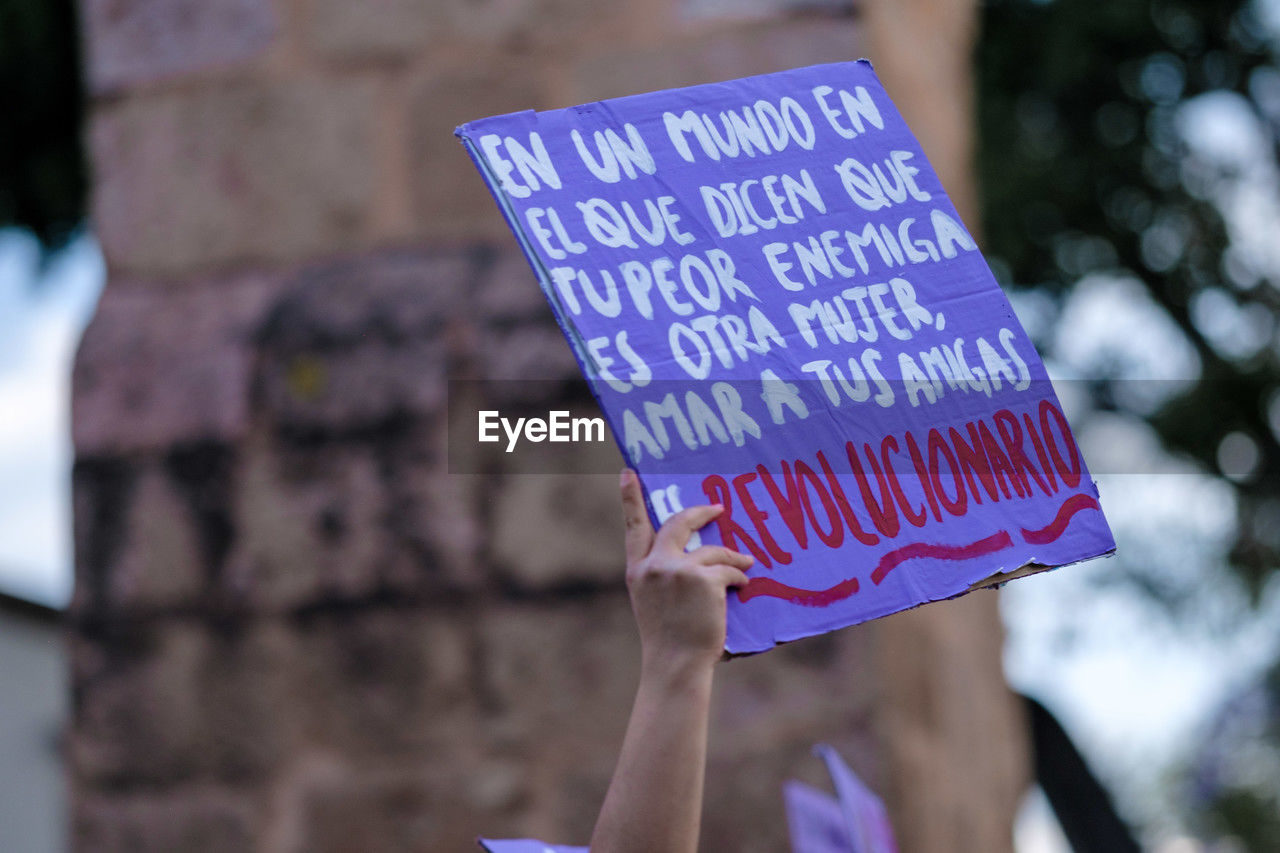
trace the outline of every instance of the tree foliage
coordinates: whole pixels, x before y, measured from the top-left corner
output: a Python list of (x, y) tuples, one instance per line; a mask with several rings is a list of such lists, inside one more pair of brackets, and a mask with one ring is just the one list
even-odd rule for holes
[(83, 99), (77, 43), (75, 10), (72, 0), (0, 0), (0, 226), (18, 226), (30, 229), (50, 248), (61, 244), (85, 218), (86, 174), (81, 142)]
[[(984, 6), (984, 32), (978, 59), (981, 181), (988, 248), (1007, 269), (1012, 286), (1037, 287), (1060, 297), (1089, 273), (1119, 274), (1137, 279), (1176, 322), (1199, 355), (1201, 374), (1186, 390), (1146, 416), (1169, 450), (1198, 459), (1208, 470), (1217, 471), (1225, 439), (1247, 436), (1261, 455), (1250, 473), (1236, 481), (1242, 512), (1231, 563), (1255, 595), (1276, 568), (1280, 550), (1280, 460), (1268, 411), (1280, 386), (1280, 370), (1274, 345), (1245, 354), (1226, 350), (1197, 324), (1196, 303), (1207, 295), (1251, 317), (1266, 316), (1272, 330), (1280, 313), (1280, 284), (1274, 270), (1250, 269), (1233, 243), (1212, 183), (1229, 178), (1192, 159), (1178, 129), (1179, 110), (1191, 99), (1209, 92), (1237, 92), (1272, 131), (1274, 157), (1280, 84), (1272, 45), (1254, 4), (1238, 0), (1051, 0), (992, 0)], [(1098, 377), (1094, 392), (1100, 407), (1114, 406), (1116, 376)]]
[[(1008, 286), (1048, 293), (1061, 303), (1084, 276), (1098, 274), (1136, 280), (1169, 315), (1198, 355), (1200, 373), (1153, 410), (1127, 412), (1150, 423), (1168, 451), (1197, 460), (1205, 469), (1231, 478), (1238, 498), (1238, 527), (1228, 559), (1243, 587), (1257, 597), (1280, 566), (1280, 454), (1275, 435), (1280, 416), (1280, 273), (1243, 251), (1220, 190), (1247, 177), (1227, 165), (1206, 162), (1190, 149), (1185, 131), (1189, 102), (1212, 93), (1234, 93), (1264, 129), (1262, 158), (1274, 162), (1280, 147), (1280, 70), (1277, 66), (1276, 33), (1263, 25), (1260, 6), (1241, 0), (989, 0), (983, 7), (983, 36), (978, 54), (980, 146), (979, 165), (988, 253)], [(1280, 775), (1280, 662), (1249, 696), (1224, 704), (1198, 761), (1183, 778), (1184, 824), (1251, 850), (1274, 849), (1277, 830), (1275, 782)], [(1096, 409), (1124, 408), (1116, 385), (1127, 380), (1119, 366), (1089, 383)], [(1258, 452), (1252, 471), (1230, 470), (1223, 452), (1243, 441)], [(1208, 299), (1237, 324), (1211, 328), (1197, 307)], [(1245, 318), (1262, 333), (1253, 347), (1233, 346), (1246, 336)], [(1275, 220), (1253, 226), (1279, 229)]]

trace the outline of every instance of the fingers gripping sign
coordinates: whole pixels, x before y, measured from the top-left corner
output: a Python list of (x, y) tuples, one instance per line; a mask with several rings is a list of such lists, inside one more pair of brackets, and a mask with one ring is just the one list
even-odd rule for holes
[(710, 522), (724, 510), (721, 505), (704, 505), (685, 509), (673, 515), (664, 522), (657, 536), (657, 543), (677, 551), (684, 551), (689, 545), (696, 531)]
[(696, 531), (713, 520), (724, 510), (720, 505), (689, 507), (670, 517), (655, 534), (649, 519), (636, 473), (624, 469), (620, 483), (626, 528), (627, 584), (640, 633), (644, 658), (648, 662), (700, 664), (720, 658), (724, 644), (727, 589), (748, 583), (744, 571), (753, 564), (754, 558), (721, 546), (703, 546), (688, 552), (684, 551)]

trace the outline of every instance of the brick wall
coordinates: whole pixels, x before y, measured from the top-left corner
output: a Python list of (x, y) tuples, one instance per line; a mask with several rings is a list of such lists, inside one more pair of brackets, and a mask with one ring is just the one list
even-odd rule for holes
[[(568, 379), (574, 362), (494, 206), (451, 131), (459, 122), (512, 109), (549, 107), (874, 53), (903, 25), (869, 8), (864, 21), (843, 3), (525, 0), (83, 0), (95, 183), (93, 221), (109, 262), (110, 282), (78, 356), (74, 385), (77, 584), (73, 610), (74, 724), (70, 734), (75, 846), (83, 850), (466, 850), (477, 833), (585, 841), (613, 765), (636, 680), (638, 646), (620, 579), (622, 554), (612, 475), (524, 475), (495, 465), (485, 477), (446, 473), (446, 378)], [(783, 778), (821, 778), (810, 745), (831, 741), (890, 799), (906, 851), (1004, 850), (1023, 768), (1022, 735), (1001, 679), (994, 595), (984, 594), (724, 665), (719, 677), (707, 791), (707, 850), (784, 850)], [(940, 120), (922, 100), (931, 152), (965, 197), (966, 110)], [(968, 35), (959, 27), (922, 61), (966, 56)], [(900, 72), (881, 67), (889, 88), (911, 85), (916, 45), (906, 45)]]

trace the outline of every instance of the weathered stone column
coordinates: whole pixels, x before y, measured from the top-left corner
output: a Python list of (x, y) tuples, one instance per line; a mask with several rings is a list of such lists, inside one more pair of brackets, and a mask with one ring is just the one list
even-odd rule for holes
[[(980, 591), (958, 600), (892, 616), (876, 626), (876, 659), (882, 683), (881, 729), (891, 771), (891, 809), (902, 850), (1011, 850), (1011, 819), (1030, 781), (1026, 727), (1021, 708), (1005, 685), (1001, 663), (1003, 632), (995, 591)], [(863, 5), (868, 52), (880, 78), (915, 133), (967, 226), (981, 242), (978, 199), (973, 170), (974, 135), (972, 61), (977, 22), (977, 3), (972, 0), (868, 0)]]
[[(447, 378), (571, 379), (577, 370), (536, 286), (451, 129), (466, 119), (857, 57), (865, 28), (842, 2), (791, 13), (783, 0), (733, 18), (712, 0), (524, 0), (378, 0), (82, 0), (92, 107), (93, 220), (108, 260), (110, 281), (77, 359), (74, 394), (77, 585), (73, 607), (74, 719), (70, 742), (77, 850), (466, 850), (477, 833), (585, 840), (616, 757), (637, 673), (637, 644), (626, 602), (613, 476), (520, 474), (497, 465), (486, 476), (450, 474), (445, 449)], [(706, 823), (715, 850), (783, 850), (782, 780), (822, 776), (808, 748), (819, 739), (836, 744), (908, 821), (924, 812), (965, 816), (982, 830), (904, 835), (907, 850), (999, 850), (1012, 814), (1006, 791), (1018, 757), (977, 761), (979, 745), (1008, 723), (998, 666), (998, 628), (987, 596), (805, 642), (724, 667), (717, 692)]]

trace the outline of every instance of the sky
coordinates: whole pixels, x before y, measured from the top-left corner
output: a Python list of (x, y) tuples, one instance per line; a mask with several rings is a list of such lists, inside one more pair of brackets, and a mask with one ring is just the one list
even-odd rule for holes
[(64, 607), (70, 598), (72, 576), (70, 501), (71, 442), (69, 413), (71, 360), (83, 328), (92, 314), (105, 278), (104, 264), (95, 242), (82, 236), (43, 265), (35, 239), (22, 231), (0, 229), (0, 591), (53, 607)]

